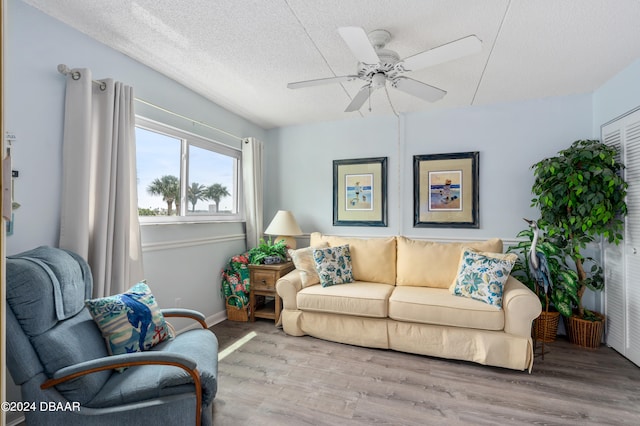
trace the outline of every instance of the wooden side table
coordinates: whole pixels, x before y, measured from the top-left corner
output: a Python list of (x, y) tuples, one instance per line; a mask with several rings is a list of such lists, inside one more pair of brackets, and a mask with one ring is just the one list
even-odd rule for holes
[[(249, 265), (250, 275), (250, 299), (249, 303), (250, 309), (250, 321), (255, 321), (255, 318), (265, 318), (274, 320), (277, 325), (282, 307), (281, 299), (277, 294), (275, 286), (278, 279), (293, 270), (294, 266), (293, 262), (286, 262), (286, 263), (267, 265)], [(264, 296), (268, 299), (262, 307), (256, 307), (256, 296)]]

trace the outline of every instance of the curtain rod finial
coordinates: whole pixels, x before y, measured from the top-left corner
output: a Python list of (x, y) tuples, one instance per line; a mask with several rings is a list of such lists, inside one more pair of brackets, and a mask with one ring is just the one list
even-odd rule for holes
[(57, 67), (58, 72), (65, 75), (69, 73), (70, 71), (69, 67), (67, 65), (63, 64), (59, 64)]

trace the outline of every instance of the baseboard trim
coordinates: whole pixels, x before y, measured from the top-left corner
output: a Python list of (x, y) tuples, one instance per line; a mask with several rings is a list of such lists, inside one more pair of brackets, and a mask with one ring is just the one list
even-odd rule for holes
[[(205, 322), (208, 328), (223, 321), (227, 319), (226, 311), (222, 311), (205, 318)], [(200, 324), (194, 323), (175, 332), (178, 334), (191, 330), (200, 328)]]
[(206, 319), (206, 324), (207, 322), (208, 327), (210, 327), (223, 321), (227, 319), (226, 309), (210, 316)]

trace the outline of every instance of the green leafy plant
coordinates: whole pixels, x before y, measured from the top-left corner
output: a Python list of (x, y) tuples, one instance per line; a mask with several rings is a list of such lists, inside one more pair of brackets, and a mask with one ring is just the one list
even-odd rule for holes
[[(549, 290), (549, 298), (550, 308), (554, 308), (564, 316), (572, 316), (572, 306), (579, 304), (578, 298), (579, 280), (576, 272), (567, 261), (567, 242), (558, 235), (551, 237), (541, 232), (535, 250), (545, 255), (549, 269), (552, 286)], [(518, 244), (510, 247), (507, 251), (519, 255), (512, 271), (513, 275), (526, 285), (539, 296), (544, 311), (546, 307), (547, 300), (541, 287), (535, 280), (531, 273), (528, 258), (533, 239), (533, 231), (530, 227), (516, 234), (521, 239)]]
[(264, 263), (264, 259), (271, 256), (279, 257), (283, 262), (286, 258), (286, 244), (284, 239), (274, 243), (270, 237), (268, 241), (263, 238), (260, 239), (260, 243), (255, 247), (249, 250), (248, 254), (249, 256), (249, 262), (252, 264), (259, 264)]
[[(579, 317), (586, 319), (596, 319), (595, 315), (585, 310), (582, 304), (582, 297), (586, 289), (601, 290), (604, 285), (601, 267), (592, 259), (583, 257), (581, 250), (601, 236), (606, 242), (618, 244), (622, 240), (623, 218), (627, 212), (625, 200), (628, 185), (620, 175), (624, 167), (617, 159), (617, 150), (596, 140), (577, 140), (568, 149), (560, 151), (557, 156), (545, 159), (533, 165), (535, 180), (532, 190), (533, 194), (532, 205), (539, 207), (541, 214), (538, 224), (549, 237), (559, 237), (567, 243), (565, 252), (574, 264), (578, 279), (578, 283), (575, 293), (572, 286), (562, 289), (563, 295), (552, 296), (553, 300), (571, 301), (577, 308)], [(588, 274), (586, 270), (585, 263), (593, 263)]]

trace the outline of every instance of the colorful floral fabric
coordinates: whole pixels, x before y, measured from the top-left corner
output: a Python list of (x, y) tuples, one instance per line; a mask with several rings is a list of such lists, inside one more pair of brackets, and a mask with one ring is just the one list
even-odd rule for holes
[(94, 320), (100, 329), (107, 344), (108, 352), (112, 355), (145, 351), (163, 341), (174, 337), (173, 330), (165, 320), (148, 285), (140, 281), (125, 293), (98, 299), (86, 300), (85, 303)]
[[(243, 253), (232, 257), (225, 268), (222, 272), (222, 285), (221, 292), (223, 297), (228, 301), (230, 305), (240, 307), (247, 306), (249, 302), (250, 282), (250, 273), (248, 268), (249, 262), (249, 258), (248, 253)], [(238, 296), (238, 298), (228, 298), (233, 295)]]
[(353, 277), (350, 250), (347, 244), (342, 246), (332, 247), (321, 249), (313, 249), (313, 256), (320, 281), (320, 284), (324, 287), (340, 284), (353, 282)]
[(481, 301), (501, 309), (502, 307), (503, 292), (504, 286), (517, 259), (517, 255), (512, 253), (508, 254), (478, 252), (469, 248), (463, 248), (462, 254), (458, 270), (458, 274), (451, 287), (451, 292), (455, 295), (466, 297)]

